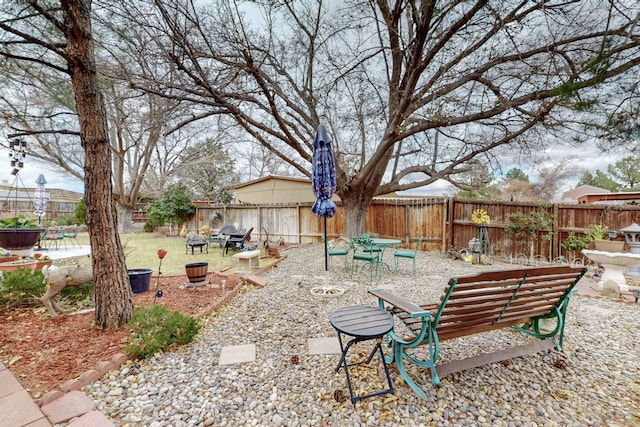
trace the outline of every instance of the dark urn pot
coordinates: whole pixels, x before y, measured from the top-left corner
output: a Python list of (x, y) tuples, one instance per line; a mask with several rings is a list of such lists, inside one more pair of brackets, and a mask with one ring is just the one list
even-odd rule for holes
[(43, 228), (0, 228), (0, 247), (6, 250), (12, 251), (13, 250), (27, 250), (32, 249), (39, 240), (42, 234), (46, 230)]
[(128, 271), (131, 288), (133, 293), (140, 293), (144, 292), (149, 291), (150, 287), (151, 277), (153, 270), (151, 269), (130, 269), (126, 271)]

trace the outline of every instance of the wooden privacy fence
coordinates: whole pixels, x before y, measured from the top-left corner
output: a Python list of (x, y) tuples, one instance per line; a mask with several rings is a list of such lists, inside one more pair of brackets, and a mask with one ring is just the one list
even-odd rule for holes
[[(565, 254), (560, 244), (572, 232), (580, 235), (592, 224), (600, 224), (611, 230), (619, 231), (635, 222), (640, 224), (640, 207), (633, 205), (596, 205), (550, 204), (543, 205), (526, 203), (473, 201), (446, 197), (427, 198), (376, 198), (367, 211), (365, 222), (365, 231), (378, 233), (380, 237), (401, 239), (404, 246), (412, 246), (420, 236), (424, 237), (421, 250), (445, 252), (451, 248), (469, 247), (469, 241), (477, 236), (478, 227), (470, 218), (475, 209), (484, 209), (490, 217), (490, 224), (486, 227), (494, 255), (507, 257), (522, 254), (529, 255), (529, 243), (516, 241), (513, 234), (505, 233), (504, 228), (511, 215), (518, 212), (526, 214), (532, 211), (545, 212), (553, 217), (552, 225), (548, 230), (539, 230), (533, 240), (534, 254), (553, 259)], [(287, 243), (321, 243), (324, 230), (324, 221), (311, 212), (312, 204), (270, 205), (207, 205), (199, 203), (196, 213), (187, 225), (189, 230), (198, 230), (204, 225), (219, 229), (222, 225), (236, 223), (246, 228), (254, 227), (252, 240), (262, 242), (267, 240), (274, 242), (281, 238)], [(327, 219), (327, 234), (330, 240), (343, 235), (346, 227), (344, 207), (339, 202), (336, 216)], [(213, 222), (214, 212), (222, 213), (222, 221)], [(625, 240), (619, 232), (616, 240)]]

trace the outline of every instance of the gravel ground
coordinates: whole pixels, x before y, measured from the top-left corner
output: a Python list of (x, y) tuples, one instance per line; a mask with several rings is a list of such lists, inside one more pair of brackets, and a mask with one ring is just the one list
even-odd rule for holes
[[(440, 387), (431, 387), (428, 372), (411, 372), (424, 380), (424, 389), (429, 399), (425, 401), (415, 395), (392, 366), (391, 373), (396, 393), (367, 398), (354, 404), (335, 397), (349, 396), (344, 371), (334, 372), (340, 355), (308, 355), (307, 338), (336, 337), (328, 319), (331, 311), (347, 305), (377, 303), (365, 290), (379, 286), (389, 286), (400, 296), (420, 303), (437, 302), (449, 277), (483, 270), (509, 267), (505, 265), (480, 266), (449, 259), (444, 255), (433, 253), (417, 253), (418, 274), (412, 276), (408, 261), (399, 274), (384, 273), (380, 279), (370, 284), (368, 271), (351, 280), (342, 263), (334, 260), (330, 282), (344, 289), (344, 294), (337, 296), (312, 296), (311, 289), (323, 283), (324, 265), (322, 245), (309, 245), (287, 250), (287, 258), (263, 276), (269, 283), (265, 288), (248, 287), (231, 301), (222, 311), (209, 317), (196, 342), (188, 346), (124, 368), (86, 387), (84, 391), (117, 426), (314, 426), (319, 425), (342, 426), (384, 425), (397, 426), (640, 426), (640, 342), (637, 337), (639, 305), (578, 296), (571, 299), (565, 332), (564, 352), (548, 351), (460, 372), (443, 378)], [(509, 330), (500, 330), (442, 343), (440, 361), (452, 360), (525, 342), (528, 338)], [(356, 368), (352, 371), (359, 394), (386, 386), (378, 358), (371, 365)], [(256, 344), (257, 354), (255, 362), (218, 366), (222, 346)], [(358, 344), (354, 354), (367, 356), (371, 341)], [(384, 258), (392, 261), (389, 251)]]

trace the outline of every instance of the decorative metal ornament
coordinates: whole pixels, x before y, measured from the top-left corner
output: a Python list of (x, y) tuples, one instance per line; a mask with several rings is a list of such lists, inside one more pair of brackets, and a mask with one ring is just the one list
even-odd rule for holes
[(472, 214), (471, 218), (474, 223), (479, 225), (484, 224), (489, 224), (490, 222), (490, 218), (487, 213), (484, 209), (476, 209)]

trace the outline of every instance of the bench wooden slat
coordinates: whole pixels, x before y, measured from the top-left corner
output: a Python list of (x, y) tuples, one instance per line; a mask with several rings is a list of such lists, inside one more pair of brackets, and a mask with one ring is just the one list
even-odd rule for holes
[(525, 282), (521, 285), (497, 286), (490, 287), (472, 288), (461, 289), (456, 287), (448, 300), (452, 300), (469, 296), (483, 296), (510, 293), (516, 290), (523, 291), (546, 289), (564, 289), (573, 282), (573, 280), (563, 279), (561, 280), (534, 282)]
[[(529, 317), (540, 316), (549, 313), (552, 308), (551, 304), (546, 306), (534, 306), (536, 307), (520, 306), (519, 310), (506, 311), (498, 320), (499, 311), (495, 310), (483, 313), (479, 316), (474, 316), (471, 314), (464, 316), (448, 317), (441, 319), (436, 329), (441, 340), (440, 334), (451, 329), (459, 329), (464, 332), (464, 330), (478, 324), (488, 324), (497, 325), (512, 318), (528, 319)], [(419, 330), (421, 326), (421, 322), (413, 319), (407, 319), (404, 323), (411, 329), (415, 331)]]
[(575, 271), (576, 267), (566, 266), (554, 266), (550, 267), (543, 267), (529, 268), (511, 269), (495, 271), (483, 272), (476, 274), (456, 277), (457, 284), (462, 285), (469, 283), (481, 283), (484, 281), (492, 281), (514, 279), (521, 279), (524, 277), (523, 273), (526, 273), (529, 277), (536, 276), (554, 276), (559, 277), (563, 275), (571, 276)]
[[(483, 299), (481, 298), (471, 298), (454, 300), (450, 300), (445, 308), (445, 312), (450, 311), (454, 311), (459, 308), (489, 305), (495, 305), (500, 304), (504, 306), (510, 300), (514, 293), (509, 294), (500, 294), (492, 296), (487, 296)], [(565, 294), (565, 290), (556, 290), (548, 291), (545, 290), (541, 291), (521, 293), (516, 294), (517, 298), (513, 298), (514, 300), (523, 299), (533, 299), (540, 298), (549, 300), (550, 299), (557, 301), (560, 298)]]
[(537, 307), (530, 310), (523, 310), (518, 312), (508, 313), (498, 318), (498, 312), (495, 316), (487, 317), (473, 318), (471, 315), (464, 319), (459, 318), (450, 320), (445, 323), (440, 323), (436, 330), (439, 336), (443, 333), (456, 329), (460, 329), (463, 333), (465, 329), (470, 329), (474, 326), (487, 324), (488, 325), (495, 325), (494, 329), (501, 327), (502, 324), (514, 319), (528, 319), (531, 317), (540, 316), (549, 313), (549, 308), (543, 307)]

